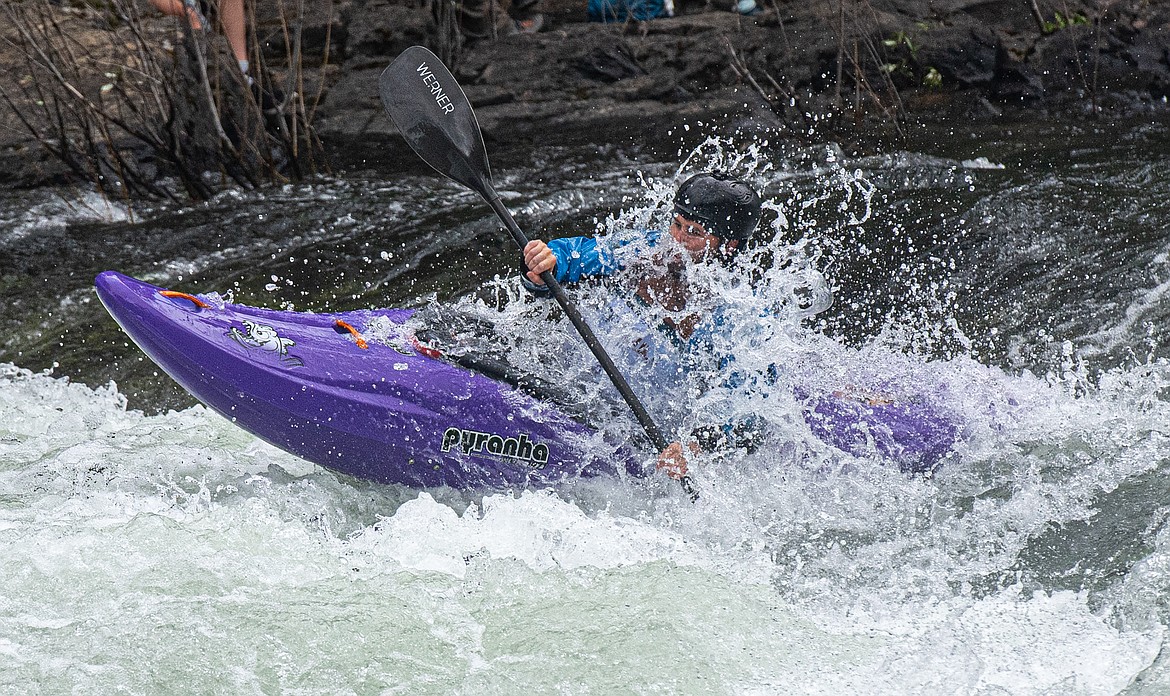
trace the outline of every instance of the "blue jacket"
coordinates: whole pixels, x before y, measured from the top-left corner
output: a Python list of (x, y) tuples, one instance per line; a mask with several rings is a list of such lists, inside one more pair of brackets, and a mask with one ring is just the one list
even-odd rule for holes
[[(611, 249), (594, 237), (568, 237), (549, 241), (547, 245), (556, 259), (553, 275), (559, 283), (571, 284), (591, 278), (611, 277), (623, 268)], [(708, 426), (696, 429), (692, 434), (707, 450), (728, 444), (751, 449), (758, 445), (762, 435), (762, 426), (754, 417), (743, 421), (726, 423), (721, 426)], [(679, 365), (685, 372), (695, 367), (694, 353), (710, 354), (711, 336), (723, 323), (722, 313), (717, 311), (709, 320), (703, 322), (685, 342), (671, 329), (662, 324), (659, 332), (669, 338), (680, 351)], [(522, 275), (523, 285), (538, 296), (544, 297), (550, 294), (544, 286), (535, 284)], [(746, 380), (736, 372), (721, 385), (732, 390), (742, 386)], [(645, 233), (645, 239), (650, 247), (656, 246), (661, 233), (651, 229)], [(734, 356), (727, 355), (716, 358), (719, 368), (725, 368), (734, 362)], [(624, 246), (630, 242), (619, 242), (618, 247)], [(708, 350), (693, 350), (705, 346)]]
[[(557, 260), (553, 273), (559, 283), (575, 283), (588, 278), (612, 276), (622, 268), (614, 256), (613, 252), (595, 237), (581, 237), (556, 238), (546, 244)], [(547, 294), (548, 290), (531, 282), (523, 275), (524, 286), (540, 295)], [(651, 247), (655, 246), (660, 236), (658, 231), (650, 230), (645, 233), (645, 239)], [(629, 242), (622, 242), (619, 246), (624, 246)]]

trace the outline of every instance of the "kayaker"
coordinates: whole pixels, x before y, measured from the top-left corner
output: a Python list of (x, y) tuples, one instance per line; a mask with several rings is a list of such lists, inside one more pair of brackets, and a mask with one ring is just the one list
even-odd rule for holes
[[(548, 294), (539, 274), (550, 270), (559, 282), (569, 284), (588, 279), (620, 275), (635, 298), (647, 305), (661, 307), (669, 314), (662, 319), (663, 326), (684, 345), (690, 342), (706, 313), (695, 306), (701, 304), (685, 278), (684, 260), (666, 253), (652, 253), (641, 259), (622, 264), (599, 238), (582, 236), (557, 239), (547, 242), (531, 240), (522, 251), (528, 272), (521, 278), (528, 289), (539, 295)], [(676, 193), (668, 233), (694, 264), (731, 263), (757, 230), (762, 216), (762, 201), (757, 192), (747, 183), (716, 172), (704, 172), (690, 177), (681, 184)], [(673, 442), (659, 454), (657, 467), (673, 478), (680, 478), (687, 473), (687, 457), (681, 442)], [(648, 232), (649, 249), (658, 248), (659, 233)], [(693, 442), (687, 445), (692, 453), (699, 452), (698, 444)]]

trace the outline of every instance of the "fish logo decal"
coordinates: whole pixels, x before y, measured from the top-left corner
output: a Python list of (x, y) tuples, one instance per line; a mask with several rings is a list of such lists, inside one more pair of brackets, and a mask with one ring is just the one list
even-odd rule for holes
[(279, 336), (277, 332), (273, 327), (261, 324), (244, 319), (245, 332), (235, 327), (231, 328), (227, 335), (248, 350), (257, 350), (267, 353), (274, 353), (281, 362), (291, 367), (300, 367), (304, 365), (303, 359), (288, 353), (288, 349), (296, 345), (295, 341)]

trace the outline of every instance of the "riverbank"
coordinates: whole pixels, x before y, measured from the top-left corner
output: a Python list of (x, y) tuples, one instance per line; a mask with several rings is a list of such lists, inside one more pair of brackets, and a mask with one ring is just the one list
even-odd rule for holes
[[(886, 0), (856, 3), (766, 3), (765, 12), (748, 18), (719, 6), (678, 3), (679, 16), (623, 25), (587, 23), (579, 0), (545, 0), (545, 31), (470, 44), (460, 41), (444, 45), (442, 51), (474, 105), (489, 148), (530, 148), (541, 144), (626, 143), (659, 140), (664, 132), (705, 121), (721, 129), (808, 139), (865, 142), (903, 136), (921, 123), (1135, 117), (1165, 118), (1170, 85), (1170, 8), (1134, 1), (1109, 4), (994, 0)], [(416, 167), (382, 110), (376, 88), (377, 75), (402, 49), (415, 44), (439, 45), (444, 23), (428, 9), (389, 0), (344, 0), (304, 18), (304, 56), (328, 56), (315, 124), (334, 169)], [(3, 107), (0, 138), (0, 184), (32, 186), (63, 178), (65, 169), (30, 139), (11, 112)], [(275, 16), (265, 16), (260, 2), (259, 33), (273, 62), (284, 56)], [(158, 26), (173, 26), (167, 18), (151, 18)]]

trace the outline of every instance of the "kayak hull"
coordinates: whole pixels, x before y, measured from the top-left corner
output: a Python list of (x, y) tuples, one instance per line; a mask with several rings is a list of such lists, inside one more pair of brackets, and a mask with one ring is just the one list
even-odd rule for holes
[[(94, 281), (100, 300), (123, 329), (152, 360), (204, 404), (260, 438), (316, 464), (363, 479), (418, 487), (495, 488), (546, 486), (571, 477), (642, 473), (642, 464), (623, 448), (607, 446), (594, 432), (555, 409), (499, 382), (422, 354), (410, 344), (409, 335), (395, 333), (413, 313), (409, 310), (382, 310), (321, 314), (274, 311), (219, 302), (212, 298), (173, 293), (109, 270)], [(389, 339), (366, 342), (360, 335), (373, 327)]]
[[(506, 383), (441, 360), (416, 342), (406, 324), (413, 310), (390, 309), (318, 314), (262, 309), (223, 302), (216, 295), (195, 296), (169, 291), (110, 270), (94, 280), (99, 299), (123, 329), (154, 362), (201, 402), (262, 439), (318, 465), (362, 479), (418, 487), (448, 486), (459, 489), (542, 487), (578, 477), (644, 475), (653, 470), (653, 453), (637, 453), (623, 443), (612, 443), (557, 408)], [(931, 472), (950, 453), (960, 433), (955, 419), (924, 402), (890, 400), (847, 393), (812, 395), (797, 391), (805, 421), (815, 438), (860, 457), (876, 455), (911, 473)]]

